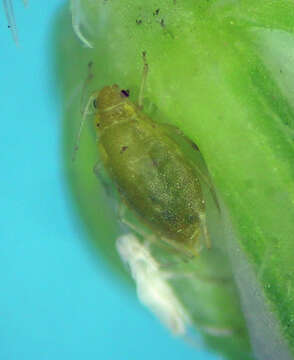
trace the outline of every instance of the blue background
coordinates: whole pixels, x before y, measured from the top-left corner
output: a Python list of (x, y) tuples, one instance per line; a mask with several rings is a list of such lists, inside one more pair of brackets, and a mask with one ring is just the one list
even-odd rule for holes
[(71, 207), (61, 159), (61, 110), (54, 87), (54, 75), (51, 62), (50, 45), (56, 11), (64, 1), (59, 0), (32, 1), (26, 10), (20, 1), (14, 4), (20, 44), (16, 46), (7, 27), (7, 23), (2, 7), (0, 15), (0, 101), (1, 108), (0, 159), (1, 168), (0, 185), (1, 206), (0, 230), (0, 359), (6, 360), (81, 359), (125, 360), (160, 359), (217, 359), (202, 350), (198, 350), (171, 336), (148, 311), (143, 308), (135, 297), (125, 289), (108, 269), (103, 260), (92, 255), (81, 224)]

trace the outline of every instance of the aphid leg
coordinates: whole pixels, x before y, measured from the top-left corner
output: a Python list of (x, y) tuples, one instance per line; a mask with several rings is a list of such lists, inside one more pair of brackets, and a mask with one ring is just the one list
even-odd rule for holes
[[(165, 255), (167, 253), (170, 255), (175, 255), (177, 259), (176, 261), (172, 261), (168, 260), (168, 262), (163, 262), (163, 259), (160, 263), (160, 267), (164, 269), (168, 269), (178, 265), (182, 265), (184, 263), (188, 263), (195, 258), (195, 254), (192, 255), (191, 253), (178, 246), (173, 242), (169, 240), (157, 237), (153, 235), (147, 235), (144, 239), (144, 246), (149, 249), (150, 252), (152, 252), (151, 248), (154, 246), (158, 250), (162, 249)], [(180, 261), (177, 260), (180, 258)]]
[(170, 251), (175, 251), (177, 254), (177, 256), (181, 256), (184, 262), (188, 262), (192, 260), (196, 256), (198, 256), (198, 251), (195, 249), (193, 249), (193, 253), (191, 250), (189, 250), (183, 246), (178, 245), (178, 244), (171, 240), (166, 238), (161, 238), (163, 244), (168, 245), (170, 249)]
[[(121, 202), (118, 205), (118, 212), (120, 221), (125, 225), (134, 233), (138, 235), (142, 239), (142, 243), (145, 249), (146, 249), (151, 255), (153, 246), (157, 248), (164, 248), (166, 252), (167, 244), (165, 243), (161, 243), (155, 235), (147, 233), (142, 229), (139, 224), (135, 224), (135, 223), (127, 219), (126, 215), (126, 211), (127, 209), (126, 205)], [(173, 263), (169, 262), (168, 264), (164, 263), (160, 263), (160, 267), (164, 267), (164, 268), (175, 265), (174, 261)], [(173, 250), (178, 257), (178, 251), (177, 251), (173, 248), (169, 247), (169, 251), (173, 252)], [(178, 265), (181, 262), (177, 262)]]
[(92, 114), (96, 112), (96, 104), (95, 102), (97, 97), (99, 93), (99, 91), (95, 91), (95, 92), (91, 94), (86, 104), (84, 106), (84, 100), (87, 86), (93, 78), (94, 76), (92, 69), (93, 65), (94, 64), (91, 60), (88, 64), (88, 75), (85, 81), (84, 82), (81, 94), (80, 103), (80, 110), (82, 117), (75, 144), (72, 159), (74, 162), (76, 154), (79, 148), (80, 139), (83, 127), (87, 116)]
[(170, 240), (165, 238), (158, 237), (152, 234), (146, 233), (139, 224), (137, 224), (127, 219), (126, 212), (128, 208), (121, 200), (118, 205), (118, 213), (120, 221), (127, 226), (134, 232), (142, 237), (144, 245), (151, 252), (150, 247), (154, 247), (158, 249), (163, 249), (165, 254), (167, 250), (169, 254), (176, 254), (177, 258), (181, 257), (182, 258), (182, 262), (171, 262), (170, 261), (166, 264), (161, 264), (161, 266), (167, 267), (182, 263), (183, 262), (189, 262), (198, 254), (196, 249), (193, 253)]
[(146, 58), (146, 51), (144, 51), (142, 52), (143, 64), (143, 70), (142, 77), (139, 94), (138, 103), (139, 108), (142, 109), (143, 107), (143, 98), (145, 87), (147, 77), (148, 73), (148, 64)]
[(199, 167), (194, 164), (195, 167), (198, 174), (200, 178), (205, 184), (209, 189), (215, 204), (216, 204), (217, 208), (219, 213), (221, 213), (220, 205), (218, 200), (217, 197), (216, 193), (212, 184), (208, 177), (199, 169)]
[(108, 196), (112, 196), (113, 194), (111, 187), (111, 183), (108, 176), (105, 173), (103, 163), (100, 161), (99, 161), (94, 165), (93, 170), (93, 171), (95, 175), (103, 187), (107, 195)]
[(210, 238), (207, 227), (206, 217), (205, 213), (201, 213), (199, 216), (201, 224), (202, 230), (203, 235), (205, 244), (208, 249), (210, 249), (212, 246)]
[(118, 206), (117, 210), (119, 219), (121, 223), (122, 223), (131, 229), (131, 230), (145, 238), (146, 238), (147, 235), (140, 227), (136, 225), (132, 222), (127, 219), (126, 212), (127, 208), (126, 206), (121, 199), (119, 203), (118, 202)]
[(77, 137), (74, 148), (74, 150), (72, 158), (73, 162), (75, 160), (76, 152), (78, 151), (80, 142), (80, 139), (83, 127), (86, 120), (87, 116), (92, 114), (94, 112), (90, 110), (93, 106), (93, 102), (95, 101), (97, 97), (99, 92), (97, 91), (90, 96), (90, 97), (83, 112), (82, 121), (81, 119), (80, 126), (78, 132)]
[(94, 77), (93, 68), (93, 63), (91, 60), (88, 64), (88, 74), (86, 79), (84, 82), (81, 94), (80, 105), (80, 111), (82, 115), (85, 108), (85, 101), (86, 91), (87, 87)]

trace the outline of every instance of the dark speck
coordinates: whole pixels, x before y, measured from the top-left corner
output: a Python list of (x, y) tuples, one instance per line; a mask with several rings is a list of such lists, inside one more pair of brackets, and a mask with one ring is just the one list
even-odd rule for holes
[(125, 89), (121, 90), (121, 95), (124, 97), (129, 97), (130, 91), (129, 89), (123, 90)]
[(153, 12), (153, 16), (157, 16), (159, 13), (160, 9), (159, 8), (157, 9)]
[(142, 23), (142, 19), (136, 19), (136, 21), (137, 25), (143, 24)]
[(161, 19), (160, 24), (162, 27), (165, 27), (165, 24), (164, 19)]
[(97, 108), (97, 101), (95, 98), (93, 101), (93, 106), (96, 110)]
[(128, 146), (123, 146), (120, 151), (120, 154), (124, 153), (128, 148)]
[(197, 145), (193, 142), (192, 141), (192, 145), (191, 143), (193, 149), (197, 151), (199, 151), (199, 149)]

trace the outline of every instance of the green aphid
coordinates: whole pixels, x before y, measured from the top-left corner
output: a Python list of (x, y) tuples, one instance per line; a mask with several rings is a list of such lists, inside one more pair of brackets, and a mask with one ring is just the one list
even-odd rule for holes
[(162, 240), (181, 252), (189, 256), (197, 255), (201, 247), (200, 238), (202, 236), (207, 247), (211, 247), (206, 222), (205, 203), (202, 192), (200, 180), (205, 181), (211, 190), (210, 183), (197, 166), (188, 159), (180, 145), (170, 136), (173, 132), (180, 133), (188, 143), (194, 147), (194, 151), (199, 151), (197, 147), (175, 127), (155, 122), (142, 112), (142, 94), (148, 68), (143, 52), (144, 64), (144, 70), (138, 106), (131, 102), (128, 97), (128, 92), (120, 89), (118, 85), (106, 86), (100, 91), (93, 94), (90, 99), (86, 108), (86, 114), (90, 106), (94, 106), (96, 110), (95, 118), (98, 140), (97, 145), (104, 166), (110, 177), (116, 186), (123, 202), (138, 218), (144, 224), (148, 227), (157, 238)]

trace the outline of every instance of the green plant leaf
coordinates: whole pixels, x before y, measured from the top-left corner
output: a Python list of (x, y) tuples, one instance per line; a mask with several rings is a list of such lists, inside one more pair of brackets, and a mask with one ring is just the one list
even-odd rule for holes
[[(200, 255), (197, 265), (192, 264), (190, 270), (196, 276), (172, 287), (209, 346), (233, 359), (250, 359), (246, 325), (255, 357), (259, 359), (292, 359), (294, 346), (294, 243), (292, 238), (294, 231), (294, 184), (293, 180), (294, 138), (293, 96), (294, 92), (294, 5), (292, 1), (282, 0), (278, 1), (170, 0), (133, 1), (81, 0), (72, 2), (74, 36), (68, 14), (61, 17), (58, 26), (59, 77), (63, 83), (65, 111), (64, 132), (65, 156), (71, 187), (80, 210), (99, 249), (119, 273), (128, 279), (115, 249), (115, 240), (121, 232), (112, 204), (92, 170), (98, 158), (94, 127), (90, 121), (84, 128), (76, 163), (71, 162), (72, 153), (81, 118), (84, 97), (88, 97), (92, 91), (117, 83), (121, 88), (130, 89), (132, 101), (137, 102), (142, 70), (142, 52), (146, 50), (149, 67), (145, 99), (147, 105), (143, 110), (155, 121), (174, 124), (199, 146), (221, 202), (222, 214), (219, 220), (211, 204), (208, 208), (214, 247), (210, 255)], [(202, 283), (197, 273), (226, 274), (232, 279), (227, 283)], [(86, 84), (89, 61), (93, 61), (94, 79)], [(209, 332), (208, 328), (229, 330), (221, 335), (221, 331)]]

